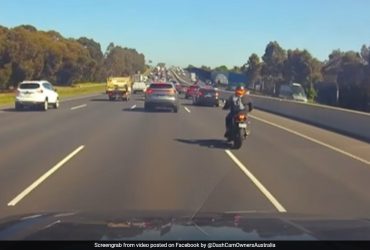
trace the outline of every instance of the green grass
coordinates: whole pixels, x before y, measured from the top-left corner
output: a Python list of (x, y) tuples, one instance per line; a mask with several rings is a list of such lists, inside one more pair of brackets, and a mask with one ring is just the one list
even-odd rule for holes
[[(66, 86), (55, 86), (58, 92), (61, 99), (62, 100), (66, 97), (77, 96), (81, 95), (97, 93), (101, 93), (105, 91), (105, 83), (80, 83), (73, 86), (64, 87)], [(0, 105), (5, 105), (14, 103), (15, 95), (15, 93), (0, 93)]]

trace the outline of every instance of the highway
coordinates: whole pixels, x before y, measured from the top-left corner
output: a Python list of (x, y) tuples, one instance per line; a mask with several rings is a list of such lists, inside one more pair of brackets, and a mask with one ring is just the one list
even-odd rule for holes
[(370, 218), (370, 195), (368, 191), (370, 175), (370, 144), (282, 117), (257, 110), (251, 113), (252, 132), (240, 150), (232, 150), (223, 138), (225, 112), (220, 108), (193, 106), (190, 100), (181, 99), (179, 114), (162, 110), (151, 112), (143, 112), (143, 95), (136, 95), (128, 102), (109, 102), (105, 94), (62, 102), (59, 110), (15, 112), (12, 108), (0, 110), (0, 217), (19, 214), (62, 211), (120, 212), (131, 211), (183, 211), (192, 215), (202, 212), (219, 212), (234, 211), (302, 214), (346, 218)]

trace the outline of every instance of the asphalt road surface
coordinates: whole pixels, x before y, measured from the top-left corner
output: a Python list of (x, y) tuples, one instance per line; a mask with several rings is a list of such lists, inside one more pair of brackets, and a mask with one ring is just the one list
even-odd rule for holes
[(15, 112), (12, 108), (0, 110), (0, 218), (16, 214), (64, 211), (88, 211), (99, 212), (139, 210), (144, 211), (184, 211), (194, 215), (199, 212), (220, 212), (233, 211), (306, 214), (355, 218), (370, 218), (370, 144), (292, 120), (256, 110), (251, 113), (252, 132), (240, 150), (232, 150), (223, 138), (225, 112), (221, 108), (192, 106), (190, 100), (181, 99), (179, 113), (162, 110), (154, 112), (144, 112), (143, 95), (134, 95), (129, 102), (110, 102), (104, 94), (61, 103), (59, 110)]

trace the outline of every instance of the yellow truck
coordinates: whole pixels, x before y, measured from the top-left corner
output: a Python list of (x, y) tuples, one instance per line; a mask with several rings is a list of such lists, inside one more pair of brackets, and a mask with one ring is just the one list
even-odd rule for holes
[(106, 93), (108, 96), (109, 100), (113, 101), (114, 100), (120, 99), (124, 101), (128, 101), (130, 99), (131, 93), (132, 84), (133, 80), (132, 77), (110, 77), (107, 79), (106, 88)]

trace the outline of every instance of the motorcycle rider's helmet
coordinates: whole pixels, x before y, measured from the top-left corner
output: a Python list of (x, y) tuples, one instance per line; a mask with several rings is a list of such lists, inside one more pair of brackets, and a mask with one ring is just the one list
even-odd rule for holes
[(246, 90), (244, 86), (242, 85), (240, 85), (236, 87), (235, 91), (235, 95), (238, 96), (243, 96), (246, 92)]

